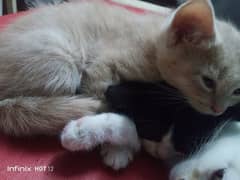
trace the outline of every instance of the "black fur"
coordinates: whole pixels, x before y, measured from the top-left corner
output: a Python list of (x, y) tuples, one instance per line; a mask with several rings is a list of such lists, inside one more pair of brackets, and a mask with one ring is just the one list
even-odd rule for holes
[(238, 112), (238, 107), (229, 108), (223, 115), (217, 117), (200, 114), (189, 106), (186, 102), (175, 102), (167, 97), (171, 98), (169, 92), (174, 92), (177, 96), (181, 97), (181, 94), (177, 90), (165, 83), (161, 82), (156, 84), (152, 83), (134, 82), (125, 82), (118, 85), (110, 86), (105, 94), (107, 101), (112, 109), (113, 112), (124, 114), (130, 117), (135, 123), (140, 137), (151, 140), (160, 141), (165, 134), (173, 127), (173, 132), (172, 141), (177, 151), (185, 153), (189, 153), (192, 152), (211, 137), (215, 129), (227, 121), (233, 119), (240, 118), (240, 109)]

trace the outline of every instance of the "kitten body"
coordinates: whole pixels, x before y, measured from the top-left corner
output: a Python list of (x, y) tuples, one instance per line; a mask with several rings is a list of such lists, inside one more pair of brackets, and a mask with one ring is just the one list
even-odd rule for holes
[[(71, 150), (90, 149), (99, 144), (108, 144), (103, 146), (102, 153), (106, 164), (116, 169), (125, 167), (132, 158), (132, 154), (139, 149), (139, 142), (135, 128), (131, 121), (126, 117), (111, 113), (97, 114), (106, 111), (104, 93), (109, 85), (129, 80), (148, 81), (152, 82), (164, 80), (181, 91), (191, 105), (197, 110), (204, 113), (216, 115), (223, 113), (227, 108), (239, 102), (239, 97), (232, 96), (232, 92), (238, 89), (239, 78), (237, 73), (239, 69), (238, 51), (240, 36), (238, 31), (230, 24), (215, 20), (211, 4), (204, 0), (187, 2), (166, 16), (162, 16), (155, 14), (147, 14), (140, 16), (118, 7), (110, 7), (103, 3), (92, 2), (72, 3), (55, 6), (44, 7), (20, 18), (1, 32), (0, 37), (0, 75), (1, 119), (0, 124), (1, 130), (8, 134), (21, 135), (44, 134), (58, 134), (67, 122), (74, 118), (80, 120), (70, 122), (65, 128), (61, 137), (63, 146)], [(75, 94), (80, 88), (81, 96)], [(227, 31), (232, 36), (226, 36)]]
[[(140, 146), (135, 127), (127, 117), (110, 113), (91, 116), (105, 110), (104, 93), (108, 86), (123, 80), (133, 80), (154, 81), (162, 79), (154, 61), (156, 54), (156, 36), (159, 32), (163, 17), (151, 14), (139, 16), (121, 8), (113, 7), (96, 1), (88, 3), (65, 4), (57, 6), (49, 6), (37, 10), (28, 15), (22, 17), (1, 32), (0, 37), (0, 60), (1, 78), (0, 82), (1, 92), (1, 120), (0, 124), (1, 130), (8, 134), (21, 136), (25, 135), (42, 134), (52, 135), (59, 134), (68, 121), (78, 118), (84, 124), (71, 121), (62, 134), (61, 139), (64, 147), (71, 150), (88, 150), (99, 144), (109, 143), (112, 145), (103, 145), (102, 152), (105, 163), (115, 169), (125, 167), (132, 158), (133, 152), (138, 151)], [(75, 95), (80, 88), (81, 95)]]
[[(0, 82), (2, 105), (2, 110), (9, 108), (8, 104), (15, 106), (16, 110), (10, 113), (6, 111), (2, 113), (4, 121), (2, 129), (8, 133), (18, 135), (44, 133), (56, 134), (60, 132), (61, 128), (67, 121), (97, 112), (104, 97), (104, 92), (107, 86), (125, 79), (138, 79), (152, 81), (157, 79), (161, 79), (161, 77), (152, 60), (148, 61), (147, 57), (154, 55), (153, 51), (154, 41), (152, 34), (154, 34), (155, 28), (149, 30), (147, 27), (156, 27), (155, 23), (162, 20), (152, 20), (151, 15), (140, 18), (135, 14), (123, 9), (115, 7), (111, 7), (103, 3), (92, 2), (94, 3), (67, 3), (62, 5), (45, 7), (20, 18), (1, 32), (0, 37), (0, 61), (1, 77)], [(83, 97), (76, 96), (76, 91), (80, 88)], [(33, 131), (30, 122), (35, 122), (37, 127)], [(25, 120), (18, 123), (5, 124), (6, 122)], [(144, 34), (150, 34), (145, 39)], [(86, 106), (86, 108), (81, 108), (81, 104)], [(23, 111), (28, 111), (25, 116)], [(49, 118), (52, 120), (51, 126)], [(17, 117), (21, 114), (21, 118)], [(41, 123), (44, 128), (41, 128)]]

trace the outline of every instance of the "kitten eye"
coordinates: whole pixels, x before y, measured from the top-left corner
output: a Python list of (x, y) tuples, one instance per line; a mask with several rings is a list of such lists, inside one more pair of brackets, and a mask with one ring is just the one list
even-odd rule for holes
[(205, 86), (210, 89), (214, 89), (216, 85), (214, 80), (206, 76), (202, 76), (202, 80)]
[(233, 95), (235, 95), (239, 96), (240, 94), (240, 88), (237, 89), (233, 91)]
[(210, 179), (213, 180), (222, 180), (224, 176), (225, 170), (226, 169), (218, 169), (220, 170), (216, 170), (212, 175)]

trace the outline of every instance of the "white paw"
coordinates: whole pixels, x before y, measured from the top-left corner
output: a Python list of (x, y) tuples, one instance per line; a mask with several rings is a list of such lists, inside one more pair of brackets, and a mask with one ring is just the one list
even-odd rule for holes
[[(88, 123), (85, 123), (90, 117), (86, 116), (78, 120), (74, 120), (69, 122), (64, 129), (61, 135), (61, 143), (63, 147), (71, 151), (85, 150), (89, 150), (93, 148), (98, 144), (97, 140), (96, 135), (92, 129), (88, 127)], [(81, 123), (83, 122), (84, 120), (84, 123)]]
[(131, 120), (124, 116), (112, 113), (103, 113), (98, 115), (90, 116), (86, 116), (77, 120), (69, 122), (64, 129), (61, 135), (61, 142), (63, 147), (67, 149), (72, 151), (83, 150), (88, 150), (93, 148), (101, 144), (107, 143), (115, 145), (124, 146), (128, 146), (134, 151), (138, 151), (140, 148), (140, 144), (135, 126), (135, 125)]
[(125, 147), (114, 146), (108, 145), (104, 145), (101, 150), (101, 154), (103, 158), (104, 163), (108, 166), (114, 169), (114, 170), (118, 170), (127, 167), (127, 166), (133, 159), (133, 153), (129, 148)]

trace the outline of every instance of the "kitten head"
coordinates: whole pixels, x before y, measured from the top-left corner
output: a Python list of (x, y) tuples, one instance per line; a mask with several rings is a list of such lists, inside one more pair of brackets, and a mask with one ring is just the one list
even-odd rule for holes
[(229, 107), (234, 105), (240, 101), (240, 34), (232, 24), (225, 22), (216, 20), (214, 14), (211, 2), (207, 0), (191, 0), (193, 1), (188, 1), (177, 9), (166, 22), (163, 27), (163, 32), (159, 40), (158, 45), (161, 46), (158, 55), (160, 59), (158, 66), (162, 74), (162, 78), (180, 90), (194, 109), (206, 114), (217, 115), (221, 114)]

